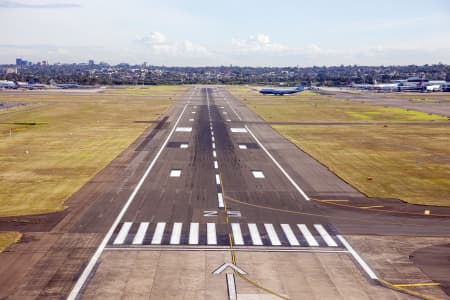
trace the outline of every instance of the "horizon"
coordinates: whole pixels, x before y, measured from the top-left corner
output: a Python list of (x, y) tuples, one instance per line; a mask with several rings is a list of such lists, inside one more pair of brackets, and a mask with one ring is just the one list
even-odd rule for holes
[(340, 2), (324, 1), (313, 3), (289, 0), (282, 6), (275, 6), (269, 1), (247, 1), (243, 3), (233, 0), (226, 3), (217, 3), (213, 8), (204, 0), (187, 3), (180, 0), (170, 0), (162, 4), (155, 1), (134, 0), (126, 5), (98, 0), (91, 1), (83, 0), (0, 0), (0, 23), (5, 29), (0, 46), (0, 64), (13, 64), (18, 57), (34, 62), (45, 60), (52, 64), (59, 62), (66, 64), (85, 62), (92, 58), (95, 62), (104, 61), (112, 65), (123, 63), (134, 65), (146, 62), (154, 66), (181, 67), (232, 66), (247, 67), (262, 67), (299, 66), (303, 67), (352, 65), (367, 66), (394, 66), (450, 64), (450, 3), (443, 0), (434, 0), (424, 4), (416, 0), (391, 3), (385, 0), (374, 3), (361, 3), (349, 0)]

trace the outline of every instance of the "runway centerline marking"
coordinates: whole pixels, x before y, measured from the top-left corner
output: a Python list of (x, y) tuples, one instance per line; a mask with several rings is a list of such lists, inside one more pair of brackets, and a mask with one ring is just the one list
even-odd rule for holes
[(144, 182), (150, 172), (172, 136), (175, 131), (177, 127), (179, 122), (188, 106), (189, 102), (185, 105), (169, 134), (157, 153), (151, 163), (138, 183), (122, 209), (117, 216), (115, 220), (86, 266), (76, 282), (67, 298), (69, 300), (75, 300), (78, 296), (86, 281), (89, 277), (97, 262), (104, 250), (108, 242), (113, 234), (115, 229), (120, 222), (128, 208), (130, 206)]

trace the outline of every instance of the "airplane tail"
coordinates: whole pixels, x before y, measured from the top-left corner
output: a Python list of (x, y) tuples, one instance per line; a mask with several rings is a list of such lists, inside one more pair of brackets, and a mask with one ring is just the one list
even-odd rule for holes
[(51, 86), (56, 86), (56, 81), (54, 79), (50, 79), (49, 83), (50, 83)]

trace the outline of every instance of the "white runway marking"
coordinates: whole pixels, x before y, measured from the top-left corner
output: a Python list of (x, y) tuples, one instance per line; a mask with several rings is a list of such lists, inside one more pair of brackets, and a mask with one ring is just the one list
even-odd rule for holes
[(152, 239), (151, 244), (161, 244), (165, 227), (166, 223), (164, 222), (159, 222), (156, 227), (153, 238)]
[(192, 127), (177, 127), (176, 130), (176, 132), (190, 132), (192, 131)]
[(345, 247), (359, 264), (370, 278), (373, 280), (378, 280), (378, 277), (370, 267), (361, 257), (351, 246), (342, 235), (337, 235), (337, 237), (342, 243)]
[(244, 245), (244, 242), (241, 230), (240, 225), (239, 223), (233, 223), (231, 224), (233, 235), (233, 240), (235, 245)]
[(288, 240), (290, 245), (293, 246), (300, 246), (300, 244), (292, 230), (289, 224), (281, 224), (281, 227)]
[(213, 152), (213, 157), (216, 158), (217, 156), (217, 154), (215, 150)]
[(188, 148), (188, 144), (180, 144), (180, 148), (183, 149), (184, 149)]
[(224, 204), (223, 197), (222, 193), (218, 193), (218, 207), (220, 208), (224, 208)]
[(196, 112), (194, 111), (192, 111), (192, 114), (196, 114)]
[(267, 224), (267, 222), (264, 226), (268, 235), (272, 245), (276, 246), (280, 246), (281, 244), (281, 243), (272, 224)]
[(214, 168), (217, 169), (218, 169), (218, 163), (215, 159), (214, 164)]
[(132, 244), (136, 245), (140, 245), (142, 244), (146, 233), (149, 226), (149, 222), (142, 222), (139, 227), (137, 232), (133, 240)]
[(297, 184), (289, 175), (279, 163), (275, 159), (270, 153), (258, 139), (248, 127), (246, 124), (245, 127), (258, 144), (265, 152), (271, 159), (280, 170), (291, 183), (297, 190), (305, 199), (305, 200), (310, 201), (310, 199), (306, 194)]
[(239, 149), (247, 149), (248, 148), (247, 145), (243, 144), (238, 144)]
[(216, 148), (215, 143), (212, 143), (212, 148), (215, 149)]
[(197, 245), (199, 242), (199, 223), (191, 223), (190, 225), (189, 238), (189, 242), (187, 242), (191, 245)]
[(211, 138), (212, 142), (215, 142), (215, 139), (213, 135)]
[(318, 243), (309, 230), (306, 225), (302, 224), (297, 224), (298, 227), (302, 234), (305, 238), (309, 246), (312, 246), (315, 247), (320, 245)]
[(253, 176), (256, 178), (265, 178), (265, 177), (262, 171), (252, 171)]
[(230, 131), (233, 133), (246, 133), (247, 131), (247, 129), (245, 128), (230, 128)]
[(263, 243), (261, 237), (257, 228), (257, 225), (254, 223), (249, 223), (248, 226), (250, 233), (253, 245), (255, 245), (259, 246), (263, 245)]
[(122, 244), (124, 243), (130, 229), (132, 225), (132, 222), (126, 222), (124, 223), (123, 223), (121, 228), (116, 238), (113, 243), (114, 244)]
[(174, 223), (173, 226), (172, 232), (170, 240), (170, 244), (180, 244), (182, 227), (182, 223)]
[(332, 247), (336, 247), (338, 246), (334, 240), (331, 237), (325, 229), (321, 224), (314, 224), (315, 229), (317, 230), (328, 246)]
[(217, 244), (216, 229), (216, 224), (214, 223), (207, 223), (207, 244), (210, 245), (215, 245)]
[(180, 177), (181, 175), (181, 170), (171, 170), (170, 173), (170, 177)]
[(219, 185), (221, 184), (221, 182), (219, 174), (216, 174), (215, 176), (216, 184)]
[(192, 118), (188, 120), (191, 122), (193, 122), (195, 120)]
[(237, 295), (235, 282), (235, 278), (233, 273), (227, 273), (226, 276), (227, 285), (228, 293), (228, 299), (231, 300), (237, 300)]

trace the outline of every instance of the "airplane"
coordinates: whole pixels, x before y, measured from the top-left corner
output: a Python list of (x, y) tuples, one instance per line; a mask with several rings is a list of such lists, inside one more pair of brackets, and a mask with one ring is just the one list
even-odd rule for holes
[(375, 80), (374, 84), (356, 84), (353, 82), (350, 83), (350, 87), (353, 88), (365, 89), (370, 90), (376, 90), (389, 91), (393, 91), (398, 89), (399, 83), (384, 83), (378, 84)]
[(304, 88), (301, 84), (294, 89), (276, 89), (272, 88), (262, 89), (258, 91), (262, 94), (280, 95), (280, 96), (288, 94), (292, 94), (304, 91)]
[(17, 86), (15, 82), (13, 81), (4, 80), (0, 80), (0, 88), (7, 89), (17, 89)]
[(46, 89), (50, 86), (43, 84), (35, 83), (19, 82), (15, 82), (17, 88), (21, 88), (33, 90), (36, 89)]
[(63, 83), (59, 84), (54, 81), (56, 80), (51, 79), (50, 82), (50, 86), (55, 88), (68, 89), (77, 88), (81, 88), (81, 85), (68, 83)]

